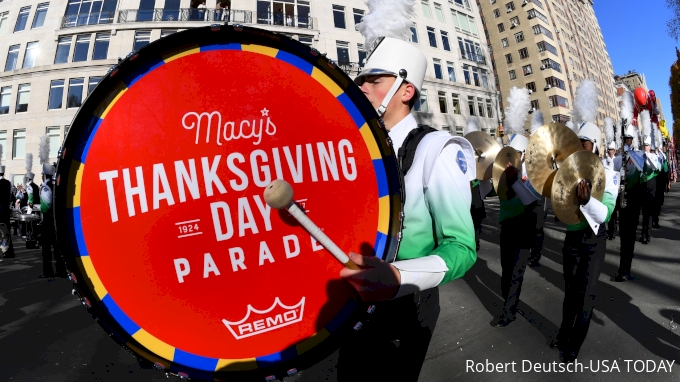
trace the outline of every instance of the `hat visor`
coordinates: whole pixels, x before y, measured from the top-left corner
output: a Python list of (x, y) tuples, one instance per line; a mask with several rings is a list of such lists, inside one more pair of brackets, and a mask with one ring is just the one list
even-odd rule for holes
[(369, 68), (371, 69), (366, 69), (359, 73), (359, 74), (354, 80), (355, 83), (359, 86), (361, 86), (363, 82), (363, 77), (367, 76), (380, 75), (386, 75), (397, 76), (397, 74), (393, 72), (387, 70), (376, 68)]

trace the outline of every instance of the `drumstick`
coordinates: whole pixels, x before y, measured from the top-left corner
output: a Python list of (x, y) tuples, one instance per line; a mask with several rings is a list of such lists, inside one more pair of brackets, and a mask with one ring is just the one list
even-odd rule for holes
[(265, 188), (264, 195), (265, 202), (271, 207), (275, 209), (286, 209), (314, 238), (332, 254), (335, 258), (349, 269), (357, 270), (361, 269), (326, 235), (325, 235), (293, 201), (293, 190), (291, 185), (284, 180), (274, 180), (274, 181)]

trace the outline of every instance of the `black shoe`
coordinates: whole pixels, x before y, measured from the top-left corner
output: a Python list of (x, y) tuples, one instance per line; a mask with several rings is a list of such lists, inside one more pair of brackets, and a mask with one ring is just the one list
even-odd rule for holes
[(42, 273), (44, 274), (39, 275), (39, 278), (53, 278), (56, 276), (53, 274), (48, 274)]
[(627, 278), (623, 275), (619, 273), (616, 273), (611, 279), (611, 281), (618, 282), (622, 282), (627, 280)]
[(638, 278), (629, 274), (627, 274), (623, 276), (626, 280), (631, 281), (635, 280)]
[(530, 266), (528, 267), (535, 268), (540, 267), (540, 263), (537, 261), (531, 261), (528, 265)]
[(641, 243), (645, 245), (648, 244), (647, 236), (644, 234), (642, 235), (641, 236), (639, 240)]
[(508, 317), (504, 315), (501, 314), (495, 318), (490, 323), (491, 326), (496, 327), (504, 327), (508, 325), (516, 319), (517, 318), (513, 315), (512, 317)]
[(560, 351), (560, 356), (559, 356), (561, 364), (562, 363), (573, 363), (576, 359), (576, 353), (571, 351)]

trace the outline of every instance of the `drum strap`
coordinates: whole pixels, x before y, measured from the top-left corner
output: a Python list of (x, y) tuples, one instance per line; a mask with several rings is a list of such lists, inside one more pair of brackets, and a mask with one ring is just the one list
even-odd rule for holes
[(399, 150), (398, 151), (398, 160), (402, 175), (405, 176), (409, 170), (414, 160), (417, 147), (422, 139), (428, 134), (439, 130), (425, 125), (419, 125), (418, 127), (410, 131)]

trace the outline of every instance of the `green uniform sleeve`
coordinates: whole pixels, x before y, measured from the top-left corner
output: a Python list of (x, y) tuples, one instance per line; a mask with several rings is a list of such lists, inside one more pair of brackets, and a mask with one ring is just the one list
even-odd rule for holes
[(612, 214), (615, 208), (616, 200), (618, 195), (614, 195), (608, 192), (605, 192), (601, 201), (607, 208), (608, 212), (607, 213), (607, 217), (605, 221), (605, 223), (609, 222)]

